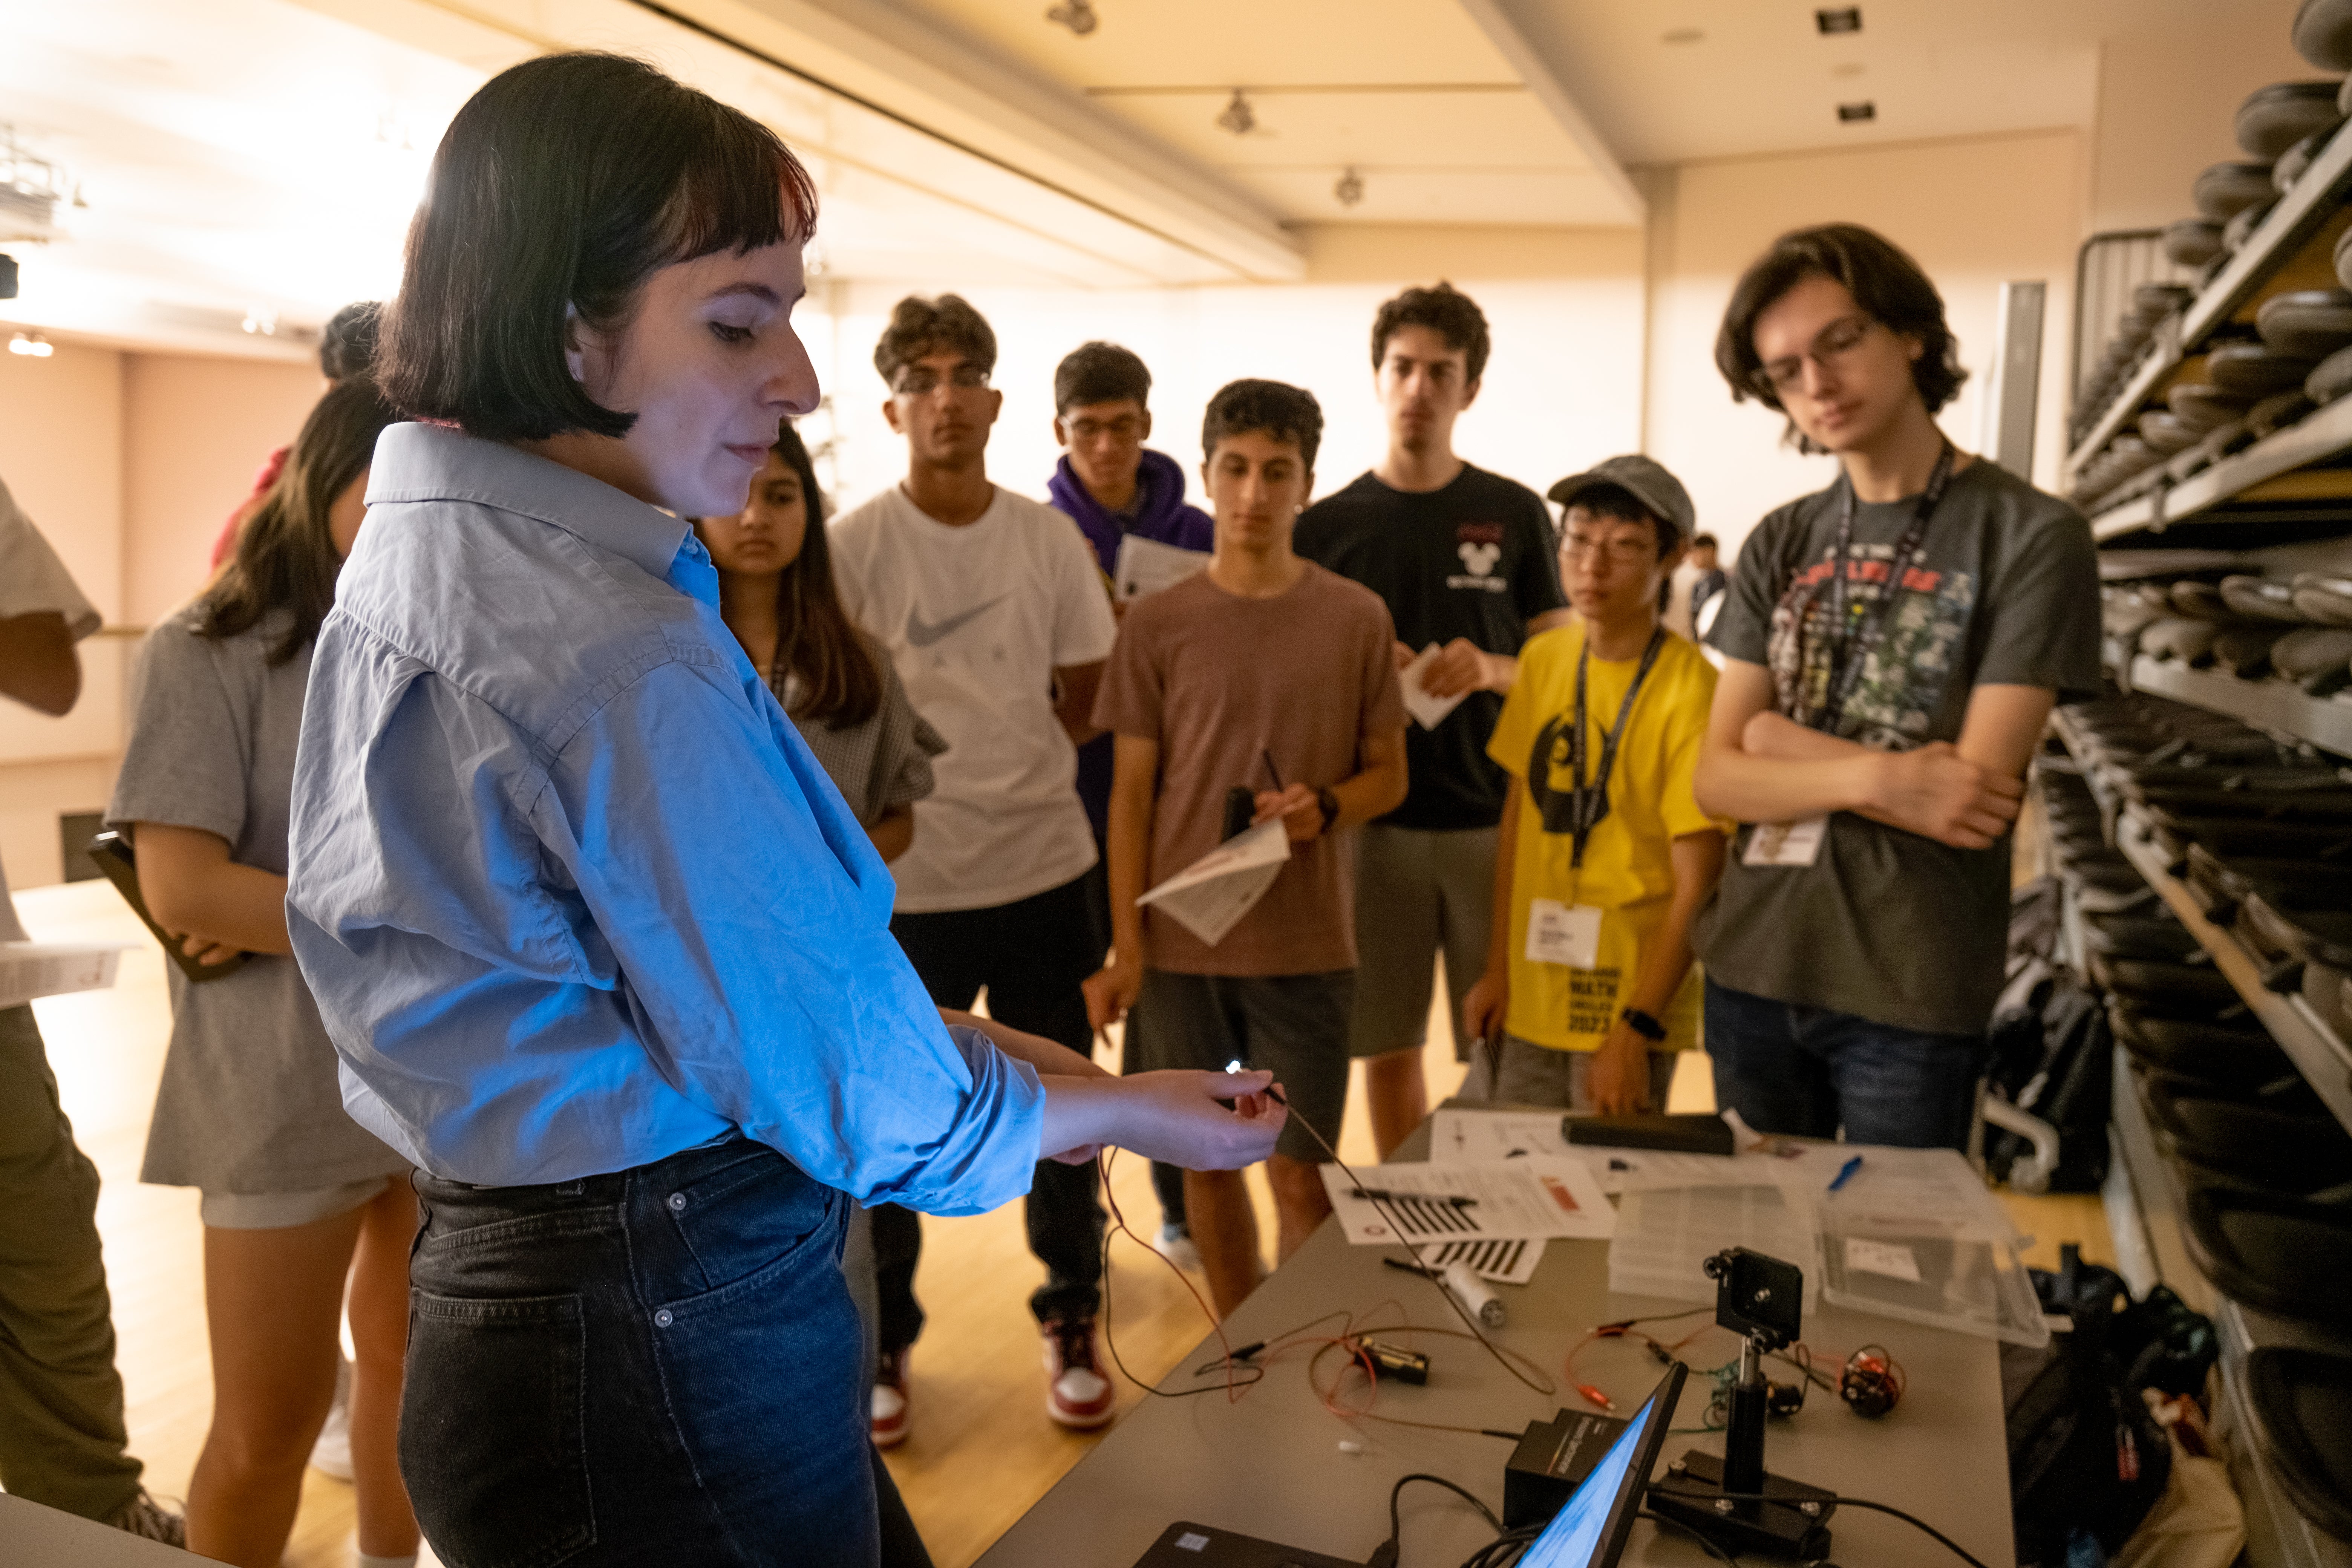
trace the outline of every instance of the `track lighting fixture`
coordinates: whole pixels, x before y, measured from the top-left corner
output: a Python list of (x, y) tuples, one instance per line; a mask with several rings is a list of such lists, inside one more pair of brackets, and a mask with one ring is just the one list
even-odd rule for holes
[(1343, 206), (1353, 207), (1362, 200), (1364, 194), (1364, 182), (1356, 169), (1351, 166), (1345, 170), (1334, 187), (1333, 195)]
[(1045, 12), (1047, 21), (1066, 26), (1076, 36), (1083, 37), (1092, 34), (1099, 25), (1100, 18), (1089, 0), (1064, 0)]
[(1236, 136), (1245, 136), (1256, 127), (1255, 115), (1243, 90), (1235, 89), (1231, 100), (1214, 121), (1217, 125)]

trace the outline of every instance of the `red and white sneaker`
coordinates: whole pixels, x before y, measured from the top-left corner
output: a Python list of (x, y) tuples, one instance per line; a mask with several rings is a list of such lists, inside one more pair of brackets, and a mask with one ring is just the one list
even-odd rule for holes
[(908, 1430), (908, 1348), (882, 1354), (870, 1396), (870, 1434), (873, 1446), (885, 1450), (904, 1442)]
[(1091, 1430), (1108, 1424), (1114, 1415), (1113, 1386), (1098, 1369), (1095, 1321), (1091, 1318), (1044, 1324), (1043, 1329), (1044, 1363), (1048, 1382), (1046, 1399), (1047, 1414), (1057, 1425), (1076, 1430)]

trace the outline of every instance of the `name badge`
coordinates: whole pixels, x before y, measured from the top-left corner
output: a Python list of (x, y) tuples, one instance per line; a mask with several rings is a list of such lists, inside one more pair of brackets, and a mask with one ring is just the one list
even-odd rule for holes
[(1825, 814), (1790, 823), (1758, 825), (1752, 831), (1741, 859), (1747, 867), (1809, 868), (1816, 862), (1827, 828), (1828, 817)]
[(1549, 899), (1531, 900), (1524, 956), (1532, 962), (1590, 971), (1597, 967), (1602, 912), (1597, 906), (1570, 906)]

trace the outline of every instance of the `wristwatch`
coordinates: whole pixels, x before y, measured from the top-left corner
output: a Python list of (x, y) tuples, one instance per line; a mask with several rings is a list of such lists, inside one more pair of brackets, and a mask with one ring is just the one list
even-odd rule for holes
[(1621, 1011), (1620, 1017), (1639, 1035), (1654, 1043), (1664, 1042), (1669, 1032), (1661, 1022), (1649, 1013), (1629, 1006)]
[(1342, 809), (1334, 792), (1328, 787), (1318, 787), (1316, 796), (1322, 817), (1321, 832), (1328, 833)]

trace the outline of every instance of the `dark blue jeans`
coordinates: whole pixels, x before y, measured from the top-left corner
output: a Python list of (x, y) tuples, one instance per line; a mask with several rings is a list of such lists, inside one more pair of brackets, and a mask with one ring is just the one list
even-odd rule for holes
[(413, 1251), (410, 1340), (399, 1435), (400, 1465), (424, 1532), (450, 1568), (696, 1563), (856, 1565), (925, 1561), (895, 1492), (869, 1446), (858, 1322), (838, 1267), (848, 1201), (764, 1145), (739, 1138), (624, 1172), (554, 1185), (492, 1189), (417, 1175), (425, 1222)]
[(1723, 987), (1710, 977), (1705, 984), (1705, 1047), (1711, 1059), (1717, 1108), (1736, 1110), (1758, 1132), (1828, 1139), (1842, 1131), (1849, 1142), (1906, 1147), (1966, 1149), (1988, 1047), (1982, 1037), (1910, 1030), (1824, 1009), (1789, 1004)]

